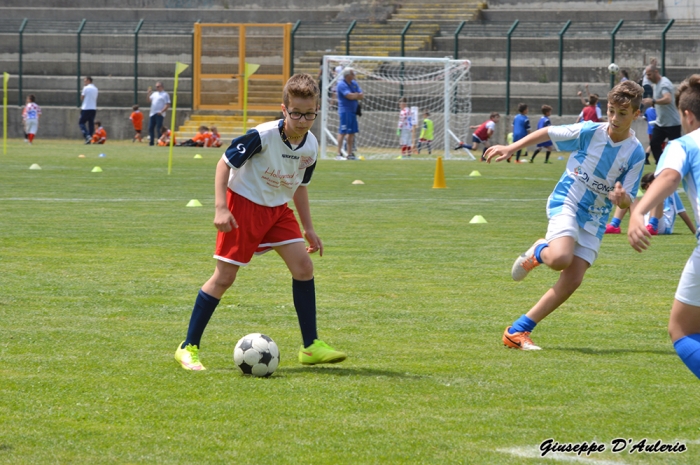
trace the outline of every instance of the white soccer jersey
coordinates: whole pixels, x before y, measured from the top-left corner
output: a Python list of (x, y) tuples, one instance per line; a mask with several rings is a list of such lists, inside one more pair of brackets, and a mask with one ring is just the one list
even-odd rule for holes
[(583, 122), (578, 124), (563, 126), (550, 126), (548, 130), (549, 136), (558, 151), (572, 151), (567, 163), (566, 169), (548, 200), (547, 213), (549, 218), (559, 214), (567, 214), (576, 217), (578, 226), (602, 240), (605, 230), (607, 221), (613, 205), (607, 197), (608, 193), (613, 190), (616, 182), (620, 181), (628, 194), (633, 200), (638, 190), (645, 159), (644, 149), (630, 129), (631, 136), (620, 142), (614, 143), (608, 135), (608, 123)]
[[(683, 185), (687, 194), (693, 210), (696, 226), (698, 221), (698, 205), (700, 201), (698, 197), (698, 184), (700, 180), (700, 128), (680, 138), (669, 142), (661, 156), (655, 173), (657, 177), (664, 169), (672, 169), (680, 173), (683, 179)], [(700, 236), (696, 230), (696, 237)]]
[(228, 185), (231, 190), (257, 204), (272, 207), (283, 205), (292, 200), (295, 192), (300, 185), (305, 186), (309, 184), (315, 167), (318, 154), (318, 141), (312, 133), (308, 132), (296, 148), (292, 148), (283, 132), (284, 119), (259, 125), (244, 135), (234, 139), (222, 157), (232, 169)]
[(22, 114), (24, 121), (31, 120), (38, 120), (42, 112), (40, 107), (34, 102), (31, 102), (26, 104)]

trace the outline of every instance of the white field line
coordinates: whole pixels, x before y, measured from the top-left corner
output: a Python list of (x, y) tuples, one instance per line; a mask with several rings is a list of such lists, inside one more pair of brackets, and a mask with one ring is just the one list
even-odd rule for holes
[(586, 457), (573, 454), (551, 453), (551, 452), (544, 457), (541, 457), (538, 447), (534, 446), (530, 447), (518, 447), (503, 449), (497, 449), (497, 451), (518, 457), (526, 458), (547, 459), (556, 461), (586, 463), (596, 465), (621, 465), (626, 462), (620, 461), (613, 461)]

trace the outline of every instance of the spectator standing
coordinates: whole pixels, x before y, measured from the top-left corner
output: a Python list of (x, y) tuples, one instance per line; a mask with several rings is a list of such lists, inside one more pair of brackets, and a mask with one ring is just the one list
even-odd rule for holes
[(681, 137), (681, 125), (680, 116), (674, 100), (675, 88), (669, 79), (661, 75), (656, 65), (653, 64), (646, 67), (645, 74), (648, 80), (654, 84), (653, 94), (652, 98), (646, 98), (642, 100), (645, 107), (654, 106), (656, 110), (657, 117), (654, 126), (650, 143), (652, 153), (657, 165), (663, 149), (663, 144), (665, 140), (671, 141)]
[(90, 143), (94, 130), (94, 121), (96, 116), (98, 91), (97, 87), (93, 83), (93, 79), (89, 76), (84, 77), (84, 87), (81, 93), (81, 113), (79, 123), (80, 128), (84, 137), (86, 145)]
[(338, 149), (337, 159), (343, 159), (342, 150), (344, 137), (347, 135), (347, 160), (353, 160), (356, 158), (353, 152), (355, 134), (359, 132), (357, 118), (357, 111), (359, 103), (364, 97), (362, 90), (355, 79), (355, 73), (353, 69), (348, 67), (343, 70), (343, 79), (338, 81), (337, 90), (339, 120)]
[(162, 82), (158, 81), (155, 85), (155, 92), (149, 85), (148, 92), (148, 97), (151, 103), (149, 118), (149, 137), (150, 135), (149, 145), (154, 146), (157, 138), (156, 135), (160, 134), (165, 114), (169, 107), (171, 102), (168, 93), (164, 91)]

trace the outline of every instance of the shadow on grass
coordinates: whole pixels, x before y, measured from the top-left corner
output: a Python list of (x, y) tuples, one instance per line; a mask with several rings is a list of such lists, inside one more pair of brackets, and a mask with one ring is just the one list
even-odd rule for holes
[(672, 350), (661, 350), (627, 349), (597, 349), (582, 347), (552, 348), (547, 347), (547, 350), (556, 351), (563, 351), (578, 352), (591, 355), (616, 355), (628, 353), (633, 354), (645, 353), (659, 355), (676, 355), (676, 352)]
[(307, 367), (279, 368), (275, 374), (281, 374), (279, 375), (302, 373), (312, 373), (321, 375), (344, 376), (386, 377), (410, 379), (422, 379), (424, 376), (395, 371), (374, 369), (361, 367), (354, 367), (318, 366), (309, 366)]

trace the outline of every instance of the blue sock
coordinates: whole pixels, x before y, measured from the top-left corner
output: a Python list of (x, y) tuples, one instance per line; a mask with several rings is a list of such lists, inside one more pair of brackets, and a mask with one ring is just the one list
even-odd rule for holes
[(681, 359), (694, 375), (700, 379), (700, 334), (692, 334), (675, 341), (674, 348)]
[(540, 254), (544, 248), (548, 247), (548, 243), (544, 243), (538, 245), (535, 250), (535, 257), (539, 263), (543, 263), (542, 259)]
[(183, 348), (189, 344), (195, 345), (199, 348), (202, 335), (206, 327), (220, 300), (209, 295), (200, 289), (194, 305), (188, 329), (187, 338), (181, 347)]
[(659, 223), (659, 222), (658, 218), (651, 217), (649, 221), (649, 223), (655, 231), (658, 231)]
[(530, 318), (523, 314), (522, 316), (515, 321), (509, 331), (510, 334), (513, 334), (517, 332), (530, 332), (536, 327), (537, 323), (530, 319)]
[(620, 227), (621, 221), (621, 219), (614, 217), (611, 222), (610, 224), (615, 227)]
[(307, 281), (299, 281), (293, 278), (293, 299), (298, 318), (303, 340), (304, 348), (312, 345), (315, 339), (318, 339), (316, 319), (316, 308), (315, 285), (314, 279)]

